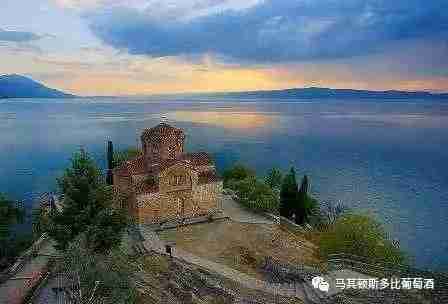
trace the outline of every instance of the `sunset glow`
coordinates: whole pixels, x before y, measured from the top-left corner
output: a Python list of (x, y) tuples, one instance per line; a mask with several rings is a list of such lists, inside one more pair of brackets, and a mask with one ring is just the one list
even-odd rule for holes
[[(352, 1), (348, 6), (336, 5), (329, 10), (325, 8), (326, 1), (243, 1), (237, 0), (207, 1), (182, 0), (178, 1), (122, 0), (41, 0), (37, 1), (7, 0), (2, 2), (0, 14), (0, 73), (26, 75), (49, 86), (80, 95), (129, 95), (171, 93), (264, 90), (317, 86), (322, 87), (382, 90), (427, 90), (438, 92), (448, 92), (448, 45), (445, 14), (434, 14), (441, 10), (436, 1), (424, 4), (425, 10), (419, 15), (403, 1), (379, 4), (373, 1)], [(419, 28), (410, 27), (399, 20), (424, 20), (429, 20), (432, 13), (439, 19), (426, 26), (420, 22)], [(403, 18), (393, 18), (390, 25), (386, 18), (394, 14), (395, 9), (400, 9)], [(403, 33), (395, 32), (396, 27), (403, 28)]]

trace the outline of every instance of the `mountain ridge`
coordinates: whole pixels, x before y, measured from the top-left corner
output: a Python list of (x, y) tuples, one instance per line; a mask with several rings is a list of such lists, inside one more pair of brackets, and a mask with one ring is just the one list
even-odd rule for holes
[(422, 98), (437, 99), (448, 99), (448, 93), (434, 93), (427, 91), (412, 91), (390, 90), (379, 91), (352, 89), (339, 89), (316, 87), (308, 87), (306, 88), (295, 88), (279, 90), (269, 90), (251, 91), (231, 92), (209, 93), (201, 93), (200, 95), (237, 98), (267, 98), (290, 99), (315, 98), (363, 98), (367, 99), (371, 98), (394, 99)]
[(5, 75), (0, 75), (0, 99), (11, 98), (73, 98), (77, 96), (70, 94), (61, 91), (56, 89), (50, 88), (34, 80), (25, 76), (16, 74), (9, 74)]
[[(304, 88), (295, 88), (272, 90), (266, 90), (248, 91), (196, 93), (166, 94), (149, 95), (148, 97), (158, 96), (203, 97), (237, 98), (246, 99), (279, 99), (283, 100), (306, 99), (323, 98), (321, 99), (341, 98), (352, 99), (350, 98), (369, 99), (392, 99), (397, 100), (416, 99), (420, 98), (425, 99), (448, 100), (448, 93), (435, 93), (427, 91), (415, 91), (385, 90), (381, 91), (354, 89), (339, 89), (320, 87), (306, 87)], [(7, 75), (0, 75), (0, 99), (11, 98), (73, 98), (78, 96), (55, 89), (50, 88), (28, 77), (17, 74), (11, 74)], [(117, 98), (126, 96), (112, 96)], [(142, 95), (134, 95), (139, 96), (145, 97)]]

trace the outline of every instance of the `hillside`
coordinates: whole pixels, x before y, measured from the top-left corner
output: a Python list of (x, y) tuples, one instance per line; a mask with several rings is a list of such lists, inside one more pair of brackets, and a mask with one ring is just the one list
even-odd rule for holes
[(24, 76), (14, 74), (12, 75), (0, 75), (0, 98), (71, 98), (76, 96), (54, 89), (49, 88), (31, 79)]

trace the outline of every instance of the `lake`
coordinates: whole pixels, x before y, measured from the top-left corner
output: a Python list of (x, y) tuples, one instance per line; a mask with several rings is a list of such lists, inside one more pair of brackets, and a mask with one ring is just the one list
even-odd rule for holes
[(304, 100), (299, 102), (218, 100), (163, 100), (139, 98), (84, 98), (69, 100), (0, 100), (0, 191), (15, 199), (24, 200), (28, 208), (39, 193), (55, 189), (55, 180), (68, 164), (72, 153), (83, 146), (104, 169), (106, 141), (113, 140), (116, 150), (137, 145), (142, 130), (160, 122), (162, 116), (166, 116), (169, 123), (184, 129), (187, 135), (187, 149), (208, 151), (213, 154), (220, 170), (238, 161), (254, 167), (261, 176), (271, 167), (278, 167), (284, 170), (294, 166), (300, 175), (306, 174), (310, 177), (312, 194), (322, 201), (341, 202), (350, 207), (373, 214), (385, 224), (392, 237), (399, 239), (400, 245), (414, 257), (417, 267), (448, 270), (448, 126), (448, 103), (429, 101), (386, 102), (382, 101)]

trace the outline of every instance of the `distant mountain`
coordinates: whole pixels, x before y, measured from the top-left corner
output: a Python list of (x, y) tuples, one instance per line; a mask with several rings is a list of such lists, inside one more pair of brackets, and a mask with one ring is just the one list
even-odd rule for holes
[(33, 80), (24, 76), (14, 74), (12, 75), (0, 75), (0, 98), (72, 98), (76, 96), (69, 94), (60, 91), (55, 89), (49, 88)]
[(203, 95), (218, 97), (261, 99), (265, 98), (274, 99), (294, 99), (317, 98), (343, 98), (348, 99), (352, 98), (363, 99), (434, 99), (448, 99), (448, 93), (438, 94), (422, 91), (395, 91), (397, 90), (383, 91), (355, 90), (351, 89), (335, 89), (327, 88), (312, 87), (308, 88), (297, 88), (281, 90), (261, 91), (236, 92), (224, 93), (205, 94)]

